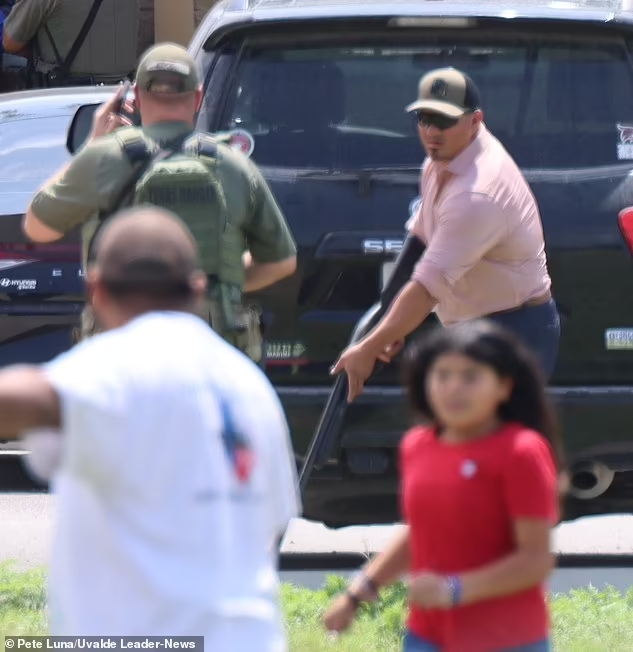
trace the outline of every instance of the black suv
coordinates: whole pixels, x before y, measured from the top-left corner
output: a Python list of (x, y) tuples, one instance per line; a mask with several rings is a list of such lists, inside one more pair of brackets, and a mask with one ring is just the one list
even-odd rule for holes
[[(632, 511), (633, 495), (633, 263), (630, 256), (632, 213), (623, 212), (633, 201), (633, 12), (610, 0), (569, 3), (532, 0), (504, 10), (502, 2), (457, 3), (441, 1), (225, 0), (206, 16), (189, 46), (204, 75), (206, 94), (197, 127), (210, 132), (246, 132), (253, 137), (252, 158), (262, 170), (290, 224), (299, 247), (298, 271), (290, 278), (250, 298), (263, 307), (267, 341), (267, 370), (288, 412), (299, 465), (303, 460), (332, 388), (329, 367), (347, 343), (355, 325), (376, 302), (403, 242), (405, 223), (419, 195), (419, 172), (424, 155), (414, 123), (404, 108), (416, 95), (419, 78), (430, 69), (451, 65), (470, 74), (483, 92), (485, 123), (520, 165), (539, 202), (544, 224), (553, 289), (563, 319), (561, 351), (550, 392), (558, 403), (573, 480), (573, 494), (567, 501), (565, 519), (591, 514)], [(305, 516), (334, 526), (398, 521), (397, 446), (411, 420), (402, 397), (397, 362), (373, 376), (363, 397), (351, 405), (326, 457), (313, 473), (304, 496)], [(17, 341), (22, 355), (37, 340), (41, 357), (56, 354), (74, 314), (56, 327), (46, 313), (69, 301), (70, 289), (41, 292), (11, 282), (0, 278), (3, 313), (31, 301), (31, 315), (0, 318), (0, 361), (14, 361)], [(52, 271), (55, 263), (43, 261), (76, 239), (74, 235), (36, 255), (15, 273), (28, 280), (33, 269)], [(0, 104), (1, 127), (15, 129), (16, 112)], [(74, 98), (63, 106), (98, 102), (110, 89), (96, 89), (94, 98)], [(20, 237), (15, 228), (1, 230), (0, 239), (16, 247)], [(30, 114), (22, 99), (22, 121)]]

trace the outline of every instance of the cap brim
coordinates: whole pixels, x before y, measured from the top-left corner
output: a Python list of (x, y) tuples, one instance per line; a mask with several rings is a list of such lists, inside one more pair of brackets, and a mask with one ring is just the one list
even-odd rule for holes
[(171, 72), (161, 71), (142, 74), (137, 80), (146, 92), (169, 94), (180, 94), (195, 91), (195, 85), (189, 77)]
[(190, 92), (180, 86), (171, 85), (165, 84), (157, 84), (155, 85), (150, 85), (144, 89), (148, 93), (155, 94), (174, 95), (178, 95)]
[(467, 112), (463, 109), (452, 104), (445, 102), (433, 100), (419, 100), (405, 107), (407, 112), (426, 111), (443, 115), (450, 118), (460, 118)]

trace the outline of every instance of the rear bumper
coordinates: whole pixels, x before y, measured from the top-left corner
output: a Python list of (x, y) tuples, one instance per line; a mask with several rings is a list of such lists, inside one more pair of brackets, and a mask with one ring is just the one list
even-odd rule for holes
[[(333, 525), (356, 523), (389, 523), (399, 520), (398, 495), (398, 446), (403, 433), (412, 425), (411, 416), (402, 391), (399, 387), (368, 387), (362, 396), (349, 407), (340, 443), (325, 466), (313, 472), (304, 497), (304, 513), (307, 518), (326, 521)], [(557, 409), (564, 444), (566, 461), (570, 466), (583, 460), (602, 460), (615, 471), (633, 471), (633, 386), (551, 387), (549, 393)], [(278, 387), (277, 391), (283, 403), (291, 429), (299, 467), (302, 462), (330, 392), (330, 386), (309, 387)], [(628, 511), (629, 507), (615, 501), (606, 510)], [(588, 500), (573, 507), (582, 516), (589, 507)], [(593, 501), (591, 508), (601, 514), (603, 502)]]
[(71, 347), (73, 342), (73, 331), (79, 324), (80, 316), (84, 303), (77, 301), (70, 302), (50, 300), (46, 302), (22, 301), (0, 301), (0, 367), (16, 364), (40, 364), (48, 362)]
[[(325, 466), (313, 472), (303, 498), (303, 515), (310, 520), (322, 521), (331, 526), (390, 523), (400, 521), (398, 497), (398, 445), (403, 434), (411, 425), (410, 414), (401, 389), (396, 387), (368, 387), (363, 395), (349, 406), (340, 443)], [(614, 471), (633, 471), (633, 386), (595, 387), (551, 387), (550, 394), (557, 407), (568, 465), (585, 460), (602, 460)], [(301, 387), (277, 387), (291, 430), (299, 469), (330, 393), (330, 386)], [(574, 499), (568, 501), (565, 518), (577, 518), (584, 515), (633, 511), (633, 473), (620, 473), (621, 479), (599, 499), (579, 501)], [(19, 442), (0, 443), (0, 454), (23, 451)]]
[[(592, 449), (598, 444), (610, 442), (625, 447), (630, 443), (633, 454), (633, 386), (589, 386), (567, 387), (549, 387), (548, 393), (557, 410), (567, 455), (576, 457), (588, 448)], [(403, 433), (412, 424), (410, 412), (401, 387), (366, 387), (364, 394), (349, 407), (342, 440), (342, 447), (385, 447), (396, 448)], [(276, 387), (289, 419), (296, 451), (301, 455), (305, 452), (331, 391), (330, 386), (306, 387)]]
[[(581, 457), (584, 451), (592, 451), (597, 447), (633, 450), (633, 386), (583, 386), (579, 387), (553, 387), (547, 390), (557, 409), (566, 451), (568, 457)], [(366, 387), (365, 392), (348, 409), (341, 445), (341, 449), (370, 448), (397, 449), (402, 435), (411, 425), (410, 415), (401, 387)], [(277, 386), (276, 390), (284, 407), (291, 429), (296, 453), (301, 459), (307, 450), (331, 390), (329, 386), (302, 387), (298, 386)], [(21, 445), (19, 441), (0, 443), (0, 450), (22, 450)]]
[[(398, 445), (403, 434), (411, 425), (410, 414), (401, 389), (397, 387), (368, 387), (363, 395), (349, 406), (340, 443), (325, 466), (313, 472), (303, 497), (303, 513), (306, 518), (335, 526), (387, 523), (400, 521), (398, 497)], [(569, 465), (585, 460), (602, 460), (614, 471), (633, 471), (633, 386), (599, 387), (585, 386), (581, 387), (552, 387), (550, 394), (557, 408), (564, 443), (566, 460)], [(329, 386), (307, 387), (277, 387), (291, 429), (298, 467), (302, 466), (303, 460), (330, 393)], [(633, 473), (619, 473), (622, 479), (597, 500), (567, 500), (566, 518), (575, 518), (591, 514), (633, 512)], [(24, 452), (20, 442), (0, 443), (0, 455)]]

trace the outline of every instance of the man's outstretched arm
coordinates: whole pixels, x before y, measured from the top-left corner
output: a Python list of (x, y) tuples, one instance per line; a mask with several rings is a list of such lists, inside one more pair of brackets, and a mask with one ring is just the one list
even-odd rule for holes
[(0, 371), (0, 441), (16, 440), (26, 431), (38, 428), (59, 428), (61, 424), (61, 412), (59, 396), (41, 369), (35, 366), (15, 365)]

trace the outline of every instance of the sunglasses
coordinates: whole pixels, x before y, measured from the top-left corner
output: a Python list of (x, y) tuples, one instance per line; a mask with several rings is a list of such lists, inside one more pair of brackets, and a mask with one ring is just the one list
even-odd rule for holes
[(423, 127), (434, 127), (442, 131), (452, 128), (458, 123), (459, 119), (457, 118), (452, 118), (442, 115), (434, 113), (417, 112), (417, 118), (418, 124)]

